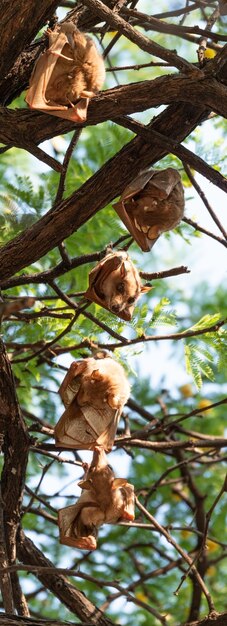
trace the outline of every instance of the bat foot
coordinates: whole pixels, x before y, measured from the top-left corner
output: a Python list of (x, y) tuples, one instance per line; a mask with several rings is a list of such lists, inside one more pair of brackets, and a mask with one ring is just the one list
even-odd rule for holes
[(124, 512), (123, 516), (121, 517), (121, 521), (134, 521), (135, 517), (136, 516), (132, 513), (130, 513)]
[(101, 445), (95, 445), (93, 449), (93, 451), (99, 452), (99, 453), (103, 451), (104, 451), (104, 447)]
[(87, 462), (83, 462), (82, 465), (83, 470), (86, 472), (87, 472), (89, 468), (89, 464)]

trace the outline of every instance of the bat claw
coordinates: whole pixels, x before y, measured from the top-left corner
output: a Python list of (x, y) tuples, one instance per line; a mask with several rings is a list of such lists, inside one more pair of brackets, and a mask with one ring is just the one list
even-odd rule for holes
[(61, 53), (56, 51), (50, 50), (52, 49), (47, 49), (47, 54), (50, 54), (57, 57), (60, 57), (71, 62), (73, 62), (73, 59), (68, 57), (67, 57)]
[(85, 472), (88, 471), (89, 467), (89, 464), (86, 462), (82, 462), (82, 467)]

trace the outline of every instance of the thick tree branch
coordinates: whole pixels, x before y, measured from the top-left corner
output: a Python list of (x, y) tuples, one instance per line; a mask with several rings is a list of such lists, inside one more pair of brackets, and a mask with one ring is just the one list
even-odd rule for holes
[[(206, 77), (201, 71), (201, 79), (181, 75), (167, 76), (162, 76), (150, 81), (144, 81), (121, 86), (102, 92), (96, 98), (92, 99), (89, 105), (87, 122), (83, 126), (94, 125), (124, 115), (129, 115), (133, 113), (143, 111), (151, 107), (178, 102), (187, 102), (196, 105), (200, 102), (206, 107), (227, 118), (227, 87), (212, 77)], [(46, 114), (32, 111), (25, 109), (15, 110), (0, 108), (0, 141), (7, 145), (27, 148), (30, 142), (32, 152), (32, 146), (52, 137), (75, 129), (75, 124)], [(18, 129), (15, 137), (15, 127)], [(78, 129), (83, 125), (77, 125)]]
[[(96, 624), (96, 626), (113, 626), (113, 622), (109, 619), (85, 597), (85, 595), (69, 582), (66, 577), (56, 572), (56, 576), (52, 569), (51, 573), (46, 573), (44, 572), (37, 574), (37, 577), (47, 589), (49, 589), (72, 613), (76, 615), (84, 622), (90, 621), (91, 624)], [(24, 564), (41, 566), (47, 568), (53, 568), (53, 565), (32, 542), (31, 540), (26, 537), (21, 530), (18, 540), (18, 555), (20, 559)]]
[(2, 0), (1, 5), (0, 40), (1, 53), (0, 56), (0, 75), (2, 79), (11, 68), (19, 55), (23, 50), (26, 44), (30, 43), (37, 33), (52, 15), (59, 4), (59, 0), (39, 0), (39, 3), (35, 0), (14, 0), (14, 2), (8, 2), (8, 0)]
[[(14, 616), (6, 614), (0, 614), (0, 623), (3, 626), (75, 626), (75, 622), (64, 621), (60, 621), (55, 619), (41, 618), (33, 618)], [(87, 626), (92, 626), (92, 622), (86, 622), (82, 621), (80, 625)], [(79, 626), (80, 622), (77, 622), (78, 626)]]
[[(16, 558), (16, 535), (20, 518), (21, 508), (28, 452), (29, 445), (29, 441), (16, 396), (14, 381), (9, 361), (2, 341), (0, 339), (0, 414), (2, 422), (2, 431), (4, 439), (3, 449), (5, 454), (4, 463), (1, 479), (2, 489), (2, 500), (4, 504), (3, 516), (8, 557), (9, 564), (14, 563)], [(11, 578), (12, 584), (14, 603), (19, 614), (25, 615), (29, 614), (24, 596), (21, 590), (17, 574), (13, 573)]]
[[(126, 185), (133, 179), (140, 169), (152, 164), (164, 156), (167, 151), (163, 148), (156, 145), (145, 144), (142, 138), (136, 138), (124, 147), (111, 159), (76, 192), (69, 198), (58, 205), (54, 210), (50, 211), (34, 225), (10, 242), (0, 250), (0, 280), (4, 280), (41, 257), (75, 231), (93, 215), (120, 194)], [(174, 138), (175, 141), (180, 141), (194, 129), (196, 125), (206, 118), (206, 110), (202, 107), (195, 107), (188, 105), (174, 104), (166, 110), (151, 123), (150, 128)]]
[(169, 63), (171, 63), (183, 72), (191, 72), (194, 70), (196, 74), (199, 70), (187, 61), (173, 52), (151, 40), (137, 31), (129, 24), (117, 14), (112, 12), (99, 0), (84, 0), (84, 4), (94, 11), (112, 27), (117, 29), (122, 34), (126, 36), (131, 41), (137, 45), (143, 50), (149, 53), (161, 58)]

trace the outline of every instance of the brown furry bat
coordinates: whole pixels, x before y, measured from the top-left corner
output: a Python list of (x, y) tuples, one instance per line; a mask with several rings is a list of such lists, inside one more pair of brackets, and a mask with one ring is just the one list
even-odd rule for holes
[(59, 510), (60, 542), (67, 545), (83, 549), (92, 550), (96, 549), (97, 543), (98, 528), (104, 523), (115, 523), (119, 521), (132, 521), (134, 518), (134, 489), (133, 485), (129, 484), (126, 479), (115, 478), (112, 469), (108, 466), (105, 452), (101, 449), (97, 447), (94, 452), (92, 463), (90, 467), (86, 472), (83, 480), (78, 483), (83, 490), (78, 502), (74, 505)]
[(136, 241), (143, 251), (149, 251), (162, 233), (176, 227), (179, 223), (183, 216), (184, 206), (184, 193), (180, 175), (177, 170), (170, 168), (163, 170), (146, 169), (126, 187), (119, 201), (114, 206), (118, 214)]
[(47, 33), (49, 37), (49, 48), (37, 59), (30, 81), (30, 85), (26, 97), (26, 101), (30, 107), (50, 114), (77, 122), (86, 121), (89, 99), (95, 96), (102, 86), (105, 78), (105, 71), (103, 59), (98, 52), (92, 39), (79, 31), (72, 22), (66, 22), (58, 26), (52, 31), (48, 29)]
[(130, 387), (122, 366), (108, 356), (100, 359), (89, 358), (72, 363), (61, 385), (59, 392), (66, 408), (55, 429), (56, 446), (77, 449), (93, 449), (98, 445), (103, 446), (105, 450), (112, 450), (118, 422), (124, 405), (129, 397)]
[(30, 308), (34, 305), (35, 301), (35, 298), (29, 297), (24, 297), (14, 300), (10, 301), (6, 301), (0, 302), (0, 320), (1, 320), (6, 317), (8, 317), (15, 314), (21, 310), (26, 308)]
[(143, 293), (150, 290), (150, 287), (143, 286), (138, 271), (130, 259), (129, 255), (123, 250), (118, 252), (110, 252), (105, 257), (89, 274), (89, 287), (85, 294), (86, 298), (99, 304), (119, 317), (127, 321), (131, 320), (136, 301)]

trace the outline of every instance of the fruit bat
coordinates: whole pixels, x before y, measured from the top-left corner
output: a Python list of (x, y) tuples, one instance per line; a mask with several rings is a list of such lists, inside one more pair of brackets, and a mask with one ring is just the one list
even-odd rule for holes
[(34, 305), (35, 301), (35, 298), (29, 297), (24, 297), (14, 300), (10, 301), (6, 301), (0, 302), (0, 320), (13, 314), (13, 315), (21, 310), (26, 308), (30, 308)]
[(96, 359), (92, 357), (72, 363), (60, 387), (59, 392), (66, 409), (57, 424), (54, 432), (57, 446), (75, 449), (94, 449), (97, 445), (101, 446), (106, 450), (112, 450), (117, 427), (123, 407), (129, 397), (130, 387), (122, 366), (110, 357)]
[(184, 209), (184, 193), (180, 175), (177, 170), (170, 168), (163, 170), (146, 169), (142, 172), (125, 188), (120, 199), (114, 206), (115, 209), (127, 228), (143, 251), (149, 251), (162, 233), (171, 229), (175, 228), (182, 218)]
[(126, 321), (131, 321), (136, 301), (142, 293), (149, 291), (152, 287), (143, 286), (138, 271), (131, 261), (127, 252), (123, 251), (108, 253), (103, 260), (99, 262), (93, 270), (89, 274), (89, 286), (84, 295), (87, 299), (97, 303)]
[(82, 494), (75, 505), (64, 508), (59, 511), (58, 518), (58, 522), (60, 530), (60, 542), (63, 544), (83, 549), (90, 550), (96, 549), (97, 545), (98, 528), (104, 523), (115, 523), (119, 521), (134, 521), (134, 489), (133, 485), (129, 484), (126, 479), (119, 478), (115, 478), (112, 469), (107, 463), (107, 458), (103, 449), (96, 447), (94, 451), (92, 463), (86, 472), (83, 480), (78, 483), (82, 490)]
[(48, 28), (49, 47), (38, 59), (34, 67), (26, 97), (26, 101), (32, 109), (37, 109), (50, 114), (77, 122), (84, 122), (86, 118), (89, 99), (95, 96), (102, 86), (105, 78), (105, 72), (104, 63), (92, 39), (79, 31), (73, 23), (69, 21), (55, 27), (53, 31)]

